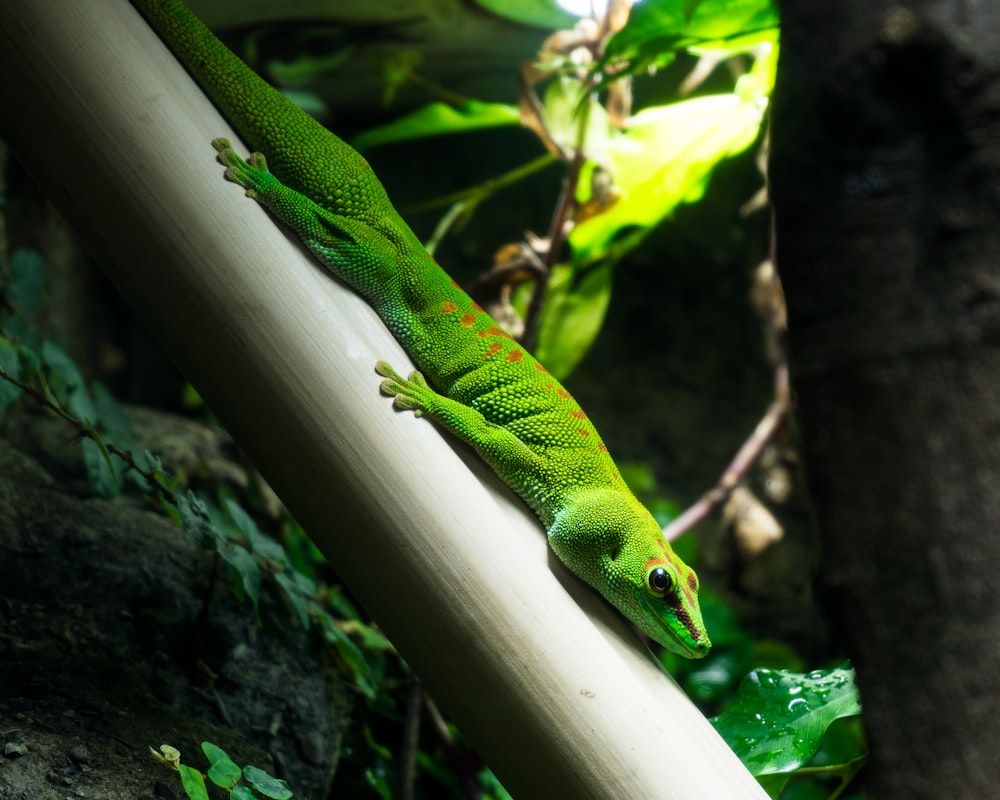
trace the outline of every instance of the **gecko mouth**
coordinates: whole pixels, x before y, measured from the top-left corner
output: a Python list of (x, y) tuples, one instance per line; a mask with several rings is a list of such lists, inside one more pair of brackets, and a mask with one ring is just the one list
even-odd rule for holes
[(674, 615), (681, 623), (685, 628), (693, 641), (697, 643), (703, 638), (703, 634), (693, 622), (690, 615), (686, 609), (679, 605), (672, 606)]
[[(691, 658), (702, 658), (711, 650), (711, 642), (701, 626), (693, 617), (691, 613), (676, 597), (669, 599), (655, 599), (651, 597), (643, 598), (642, 604), (645, 618), (650, 621), (647, 634), (669, 651)], [(678, 624), (676, 631), (668, 633), (663, 623), (665, 605), (670, 609), (670, 613), (676, 620)]]

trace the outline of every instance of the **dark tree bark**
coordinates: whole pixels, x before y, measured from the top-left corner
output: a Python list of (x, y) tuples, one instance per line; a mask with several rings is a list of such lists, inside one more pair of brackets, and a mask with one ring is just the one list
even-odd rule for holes
[(1000, 559), (1000, 87), (997, 75), (1000, 10), (994, 3), (829, 3), (783, 0), (783, 56), (774, 104), (771, 176), (776, 219), (776, 253), (788, 300), (794, 381), (805, 436), (807, 464), (824, 538), (820, 585), (831, 616), (858, 671), (872, 753), (865, 780), (875, 798), (992, 797), (1000, 784), (1000, 725), (996, 713), (1000, 684), (1000, 597), (996, 572)]

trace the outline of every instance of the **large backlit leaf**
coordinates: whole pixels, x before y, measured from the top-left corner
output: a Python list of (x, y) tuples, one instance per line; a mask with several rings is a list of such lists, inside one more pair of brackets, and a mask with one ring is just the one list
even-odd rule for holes
[(609, 262), (588, 269), (580, 276), (569, 265), (558, 265), (553, 269), (535, 351), (536, 358), (559, 380), (568, 375), (587, 352), (602, 325), (610, 298), (612, 267)]
[[(644, 110), (633, 116), (627, 137), (618, 137), (606, 152), (618, 197), (617, 202), (605, 211), (584, 221), (573, 230), (569, 238), (576, 264), (585, 263), (603, 253), (621, 230), (634, 227), (646, 228), (657, 224), (682, 202), (692, 202), (701, 198), (714, 168), (720, 161), (743, 151), (757, 139), (773, 77), (773, 55), (757, 60), (752, 70), (741, 78), (733, 93), (705, 96)], [(582, 180), (580, 201), (587, 201), (588, 185)]]
[(432, 103), (395, 121), (362, 133), (351, 142), (352, 146), (361, 151), (385, 144), (451, 133), (464, 132), (507, 125), (519, 125), (519, 115), (517, 106), (468, 100), (463, 106), (457, 108), (444, 102)]

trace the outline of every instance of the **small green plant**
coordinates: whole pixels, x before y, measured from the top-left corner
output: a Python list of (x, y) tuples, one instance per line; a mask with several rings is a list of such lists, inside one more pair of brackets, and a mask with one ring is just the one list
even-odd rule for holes
[(269, 798), (273, 800), (288, 800), (294, 795), (285, 782), (272, 776), (265, 771), (251, 765), (239, 767), (221, 747), (209, 742), (202, 742), (201, 747), (210, 764), (207, 774), (180, 762), (180, 751), (167, 744), (161, 745), (159, 753), (150, 746), (150, 751), (154, 758), (166, 767), (179, 773), (183, 788), (189, 800), (209, 800), (206, 778), (213, 784), (230, 793), (231, 800), (254, 800), (260, 798)]

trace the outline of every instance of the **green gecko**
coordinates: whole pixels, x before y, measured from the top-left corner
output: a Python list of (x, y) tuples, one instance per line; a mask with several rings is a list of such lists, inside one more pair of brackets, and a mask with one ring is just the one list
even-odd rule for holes
[(323, 265), (370, 303), (419, 369), (405, 379), (384, 362), (377, 363), (383, 393), (393, 396), (395, 407), (426, 416), (472, 447), (529, 504), (546, 528), (551, 548), (571, 571), (594, 587), (643, 632), (669, 650), (696, 659), (711, 649), (698, 602), (698, 576), (674, 553), (651, 514), (630, 492), (591, 422), (558, 381), (463, 292), (436, 263), (391, 204), (381, 184), (363, 157), (260, 78), (221, 42), (178, 0), (131, 0), (254, 152), (244, 161), (223, 138), (213, 142), (228, 177), (298, 234)]

